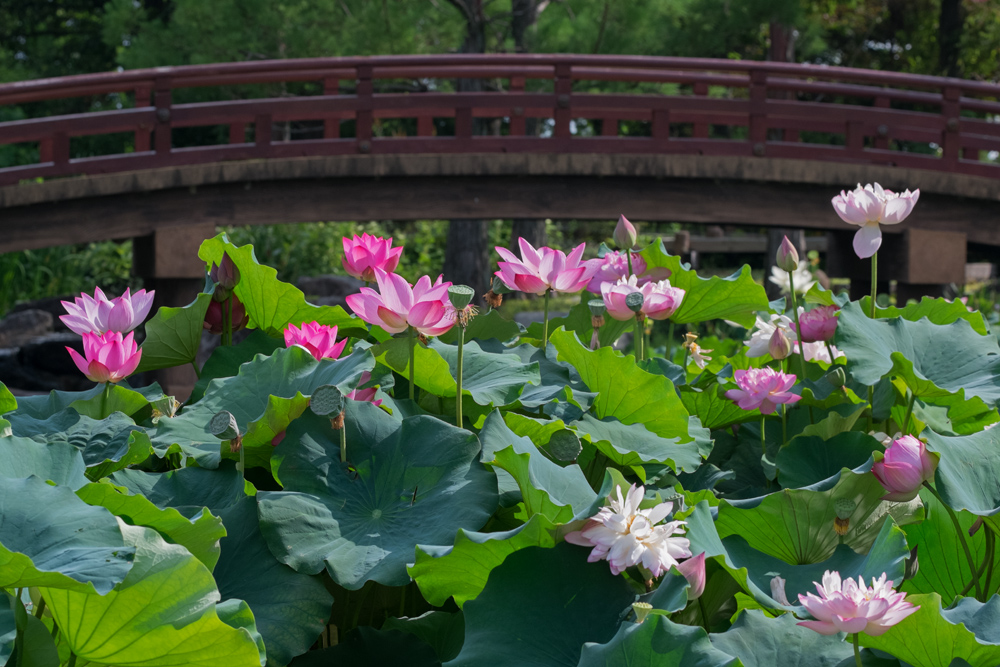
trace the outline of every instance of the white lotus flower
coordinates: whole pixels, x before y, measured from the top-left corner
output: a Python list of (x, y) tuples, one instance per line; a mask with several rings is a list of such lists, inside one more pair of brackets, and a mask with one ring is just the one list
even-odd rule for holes
[[(813, 275), (804, 262), (799, 264), (798, 268), (793, 273), (794, 282), (797, 294), (805, 294), (816, 282)], [(769, 281), (779, 286), (783, 294), (791, 293), (788, 272), (774, 265), (771, 270), (771, 275)]]

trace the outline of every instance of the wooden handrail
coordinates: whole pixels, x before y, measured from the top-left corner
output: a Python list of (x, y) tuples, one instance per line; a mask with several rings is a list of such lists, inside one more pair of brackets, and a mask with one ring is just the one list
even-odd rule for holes
[[(131, 70), (0, 84), (0, 106), (59, 99), (124, 93), (125, 108), (0, 122), (0, 144), (38, 142), (38, 162), (0, 168), (0, 186), (22, 180), (151, 168), (188, 163), (298, 155), (435, 152), (577, 152), (660, 153), (784, 157), (910, 166), (1000, 179), (1000, 165), (980, 158), (980, 151), (1000, 151), (1000, 128), (991, 118), (1000, 112), (1000, 85), (942, 77), (787, 63), (662, 57), (553, 54), (452, 54), (256, 61)], [(316, 82), (320, 95), (282, 96), (193, 103), (176, 103), (182, 89), (293, 82)], [(71, 137), (134, 133), (132, 152), (92, 157), (72, 157)], [(229, 145), (172, 147), (174, 128), (228, 125)], [(481, 93), (450, 93), (426, 81), (477, 78), (501, 84)], [(279, 142), (271, 123), (310, 120), (316, 127), (316, 137)], [(586, 81), (646, 83), (642, 93), (590, 92)], [(501, 118), (509, 131), (502, 136), (479, 136), (472, 129), (475, 118)], [(387, 119), (416, 119), (408, 136), (378, 136), (380, 124)], [(621, 136), (620, 121), (647, 121), (648, 137)], [(542, 137), (525, 136), (525, 118), (538, 118), (547, 129)], [(454, 135), (435, 136), (435, 119), (453, 119)], [(342, 137), (340, 123), (354, 120), (354, 137)], [(919, 142), (938, 152), (924, 155), (907, 150)], [(255, 128), (253, 142), (245, 139), (249, 127)], [(400, 87), (400, 79), (417, 83)], [(585, 132), (579, 120), (591, 122)]]

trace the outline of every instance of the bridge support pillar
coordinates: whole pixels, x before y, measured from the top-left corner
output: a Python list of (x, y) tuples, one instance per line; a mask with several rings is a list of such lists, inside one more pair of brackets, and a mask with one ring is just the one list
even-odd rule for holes
[[(133, 273), (143, 278), (144, 288), (156, 290), (153, 307), (154, 311), (162, 306), (177, 307), (186, 305), (194, 300), (205, 284), (205, 265), (198, 257), (198, 250), (202, 241), (215, 235), (216, 231), (214, 224), (197, 224), (188, 226), (166, 228), (149, 235), (133, 239)], [(182, 401), (188, 399), (197, 379), (193, 368), (189, 366), (151, 371), (148, 376), (160, 383), (165, 392)]]

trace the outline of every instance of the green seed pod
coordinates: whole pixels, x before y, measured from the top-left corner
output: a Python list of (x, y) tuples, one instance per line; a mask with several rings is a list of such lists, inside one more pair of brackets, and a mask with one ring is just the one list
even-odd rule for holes
[(239, 428), (235, 417), (229, 411), (222, 411), (213, 416), (208, 425), (207, 430), (213, 435), (221, 440), (233, 440), (240, 436)]
[(626, 296), (625, 302), (627, 307), (635, 313), (639, 313), (642, 309), (644, 302), (644, 295), (640, 292), (632, 292)]
[(582, 446), (578, 437), (572, 432), (568, 430), (562, 430), (553, 434), (549, 441), (548, 446), (549, 450), (554, 457), (561, 461), (573, 461), (577, 459), (582, 450)]
[(471, 302), (475, 294), (474, 290), (470, 287), (465, 285), (453, 285), (448, 288), (448, 293), (451, 304), (456, 310), (461, 310), (468, 306)]
[(313, 412), (320, 416), (328, 416), (335, 417), (344, 411), (345, 402), (343, 393), (335, 385), (323, 385), (315, 390), (312, 395), (310, 401), (310, 407)]
[(602, 299), (592, 299), (587, 302), (587, 304), (593, 317), (602, 316), (606, 314), (607, 309), (606, 305)]

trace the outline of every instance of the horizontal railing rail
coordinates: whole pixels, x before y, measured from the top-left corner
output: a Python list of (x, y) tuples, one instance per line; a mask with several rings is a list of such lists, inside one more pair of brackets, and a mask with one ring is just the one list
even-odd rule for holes
[[(593, 153), (650, 153), (790, 158), (902, 166), (1000, 179), (1000, 84), (900, 73), (784, 63), (630, 56), (500, 54), (488, 55), (388, 56), (242, 62), (135, 70), (0, 84), (0, 107), (74, 98), (100, 99), (112, 109), (0, 122), (0, 145), (26, 146), (24, 163), (0, 168), (0, 186), (30, 179), (107, 173), (219, 161), (350, 154), (512, 152)], [(130, 137), (120, 151), (105, 155), (74, 156), (72, 139), (118, 134)], [(176, 129), (223, 126), (228, 143), (176, 146)], [(230, 99), (180, 103), (186, 89), (223, 88)], [(450, 92), (455, 79), (482, 80), (481, 92)], [(284, 84), (304, 83), (316, 84), (296, 96)], [(237, 99), (233, 86), (263, 86)], [(296, 138), (282, 124), (301, 123)]]

